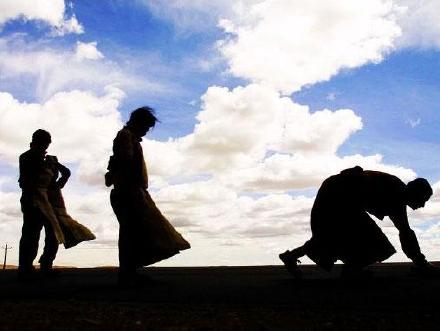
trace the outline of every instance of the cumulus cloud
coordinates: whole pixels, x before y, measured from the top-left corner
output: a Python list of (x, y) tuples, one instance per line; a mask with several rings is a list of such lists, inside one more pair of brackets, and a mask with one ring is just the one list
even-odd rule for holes
[(103, 58), (104, 56), (97, 48), (97, 42), (84, 43), (79, 41), (77, 43), (76, 50), (76, 54), (75, 52), (76, 58), (80, 61), (85, 59), (90, 60), (95, 60)]
[(312, 203), (312, 199), (301, 196), (295, 197), (285, 194), (277, 194), (255, 197), (238, 195), (236, 190), (228, 188), (216, 180), (211, 180), (166, 186), (154, 194), (159, 207), (178, 225), (182, 223), (191, 231), (202, 233), (206, 236), (214, 238), (249, 239), (263, 237), (272, 237), (280, 235), (288, 235), (301, 230), (308, 226), (309, 213)]
[(440, 2), (436, 0), (397, 0), (396, 3), (400, 5), (402, 9), (402, 13), (399, 16), (399, 24), (402, 29), (402, 36), (397, 41), (397, 45), (400, 47), (440, 48)]
[(377, 170), (393, 174), (404, 180), (408, 181), (415, 178), (416, 174), (412, 170), (397, 166), (383, 164), (381, 155), (364, 156), (360, 155), (354, 155), (341, 158), (335, 155), (305, 155), (299, 152), (292, 155), (282, 154), (275, 154), (267, 158), (262, 162), (252, 167), (233, 172), (221, 177), (230, 185), (239, 189), (248, 191), (265, 192), (283, 192), (291, 190), (305, 189), (319, 186), (323, 180), (332, 175), (339, 173), (341, 170), (358, 165), (362, 167), (366, 170)]
[(315, 187), (327, 177), (340, 171), (345, 168), (360, 165), (367, 169), (376, 169), (395, 174), (405, 180), (413, 179), (416, 175), (412, 170), (392, 165), (384, 165), (380, 155), (352, 155), (341, 157), (337, 155), (338, 149), (351, 135), (362, 128), (362, 121), (352, 110), (346, 109), (331, 111), (327, 109), (311, 112), (309, 107), (298, 104), (265, 85), (251, 84), (245, 87), (238, 87), (231, 90), (223, 87), (210, 87), (202, 98), (202, 108), (197, 117), (198, 122), (190, 135), (161, 142), (146, 139), (143, 144), (150, 169), (150, 174), (167, 178), (179, 176), (195, 176), (201, 174), (213, 177), (237, 191), (278, 192)]
[[(193, 133), (161, 142), (146, 138), (142, 142), (151, 180), (150, 191), (158, 206), (192, 243), (194, 248), (188, 252), (186, 264), (252, 264), (271, 263), (281, 250), (302, 244), (310, 236), (309, 216), (314, 197), (300, 195), (297, 190), (316, 189), (325, 178), (353, 165), (395, 174), (405, 181), (417, 176), (411, 169), (384, 163), (381, 155), (338, 155), (339, 149), (353, 134), (362, 129), (362, 119), (351, 109), (324, 109), (312, 112), (308, 106), (299, 104), (285, 95), (310, 84), (329, 79), (345, 68), (354, 68), (372, 62), (378, 62), (393, 49), (395, 40), (400, 34), (399, 20), (403, 11), (392, 2), (376, 0), (365, 2), (341, 1), (257, 0), (256, 1), (150, 1), (146, 3), (157, 15), (171, 20), (184, 29), (216, 23), (219, 17), (225, 17), (220, 26), (229, 34), (219, 45), (219, 49), (230, 65), (233, 75), (250, 80), (249, 85), (232, 88), (210, 86), (201, 98), (201, 110), (197, 115)], [(118, 226), (108, 202), (108, 191), (102, 187), (102, 179), (114, 135), (122, 125), (118, 108), (125, 93), (111, 86), (99, 94), (93, 86), (105, 86), (112, 82), (124, 83), (126, 76), (118, 66), (104, 59), (95, 42), (77, 44), (76, 50), (49, 49), (46, 45), (13, 39), (0, 39), (0, 67), (3, 79), (13, 80), (30, 76), (38, 81), (39, 94), (45, 98), (41, 103), (27, 103), (17, 100), (11, 93), (0, 93), (0, 159), (16, 165), (17, 152), (26, 150), (32, 131), (39, 127), (47, 128), (54, 137), (49, 151), (74, 167), (74, 176), (65, 191), (66, 200), (73, 217), (91, 227), (98, 237), (97, 246), (115, 248)], [(0, 209), (0, 216), (11, 223), (19, 217), (18, 194), (0, 191), (0, 200), (9, 202)], [(417, 220), (439, 217), (437, 183), (434, 196), (423, 212), (410, 213)], [(432, 251), (438, 226), (433, 223), (429, 230), (420, 232), (423, 247)], [(396, 241), (396, 230), (385, 224), (385, 232)], [(20, 228), (17, 224), (8, 234), (17, 236)], [(100, 190), (83, 184), (100, 185)], [(107, 257), (97, 264), (109, 263)]]
[(65, 5), (64, 0), (53, 0), (49, 1), (43, 0), (35, 0), (31, 1), (23, 0), (4, 0), (0, 2), (0, 29), (7, 21), (17, 19), (34, 20), (42, 21), (52, 27), (55, 34), (62, 35), (69, 33), (74, 33), (79, 34), (84, 32), (84, 29), (74, 15), (69, 18), (66, 17), (65, 12)]
[(80, 24), (74, 14), (72, 17), (68, 19), (63, 20), (61, 23), (53, 28), (53, 34), (58, 36), (62, 36), (66, 34), (73, 33), (80, 34), (84, 33), (84, 29), (82, 25)]
[[(237, 39), (237, 43), (243, 43), (242, 50), (248, 49), (250, 54), (254, 54), (251, 48), (259, 45), (267, 45), (268, 38), (277, 39), (270, 43), (277, 48), (277, 56), (290, 57), (289, 46), (295, 47), (295, 39), (299, 43), (310, 40), (302, 45), (308, 48), (302, 51), (303, 55), (297, 55), (290, 62), (299, 62), (311, 53), (316, 57), (315, 50), (320, 56), (315, 63), (323, 64), (320, 48), (328, 46), (327, 48), (341, 47), (340, 51), (346, 50), (352, 54), (342, 55), (341, 60), (351, 58), (353, 64), (358, 61), (362, 64), (372, 61), (378, 61), (393, 48), (392, 44), (397, 47), (409, 47), (440, 48), (440, 3), (436, 0), (376, 0), (363, 3), (352, 1), (309, 1), (241, 0), (237, 1), (227, 0), (168, 1), (148, 0), (139, 0), (145, 5), (158, 17), (172, 22), (178, 30), (199, 32), (213, 27), (219, 23), (224, 30), (233, 34)], [(330, 38), (334, 43), (334, 35), (339, 35), (344, 44), (326, 44)], [(338, 69), (353, 67), (346, 64), (337, 63)], [(333, 50), (328, 55), (338, 57), (337, 50)], [(364, 26), (375, 27), (365, 32)], [(334, 70), (329, 70), (328, 75), (332, 76)], [(334, 62), (333, 58), (323, 62)], [(368, 50), (369, 54), (360, 54)], [(343, 26), (350, 26), (346, 30)]]
[[(154, 93), (165, 90), (162, 85), (149, 79), (145, 74), (141, 77), (136, 73), (121, 68), (117, 63), (103, 59), (102, 53), (97, 50), (95, 42), (87, 43), (78, 42), (75, 50), (54, 47), (50, 47), (43, 43), (28, 41), (25, 35), (13, 35), (0, 39), (0, 70), (3, 74), (0, 78), (3, 82), (22, 80), (29, 84), (30, 80), (36, 83), (36, 93), (39, 98), (45, 100), (55, 93), (60, 91), (73, 89), (92, 90), (96, 92), (101, 92), (103, 87), (110, 84), (118, 86), (127, 90), (135, 90), (150, 91)], [(96, 61), (80, 61), (85, 59)]]
[(17, 165), (18, 151), (25, 151), (28, 147), (32, 132), (39, 128), (45, 128), (52, 134), (53, 142), (50, 147), (49, 154), (58, 155), (60, 162), (77, 163), (79, 176), (93, 182), (92, 178), (102, 177), (105, 170), (107, 159), (111, 152), (111, 144), (115, 133), (121, 126), (120, 114), (118, 108), (124, 94), (121, 90), (113, 87), (107, 87), (105, 95), (97, 96), (89, 92), (80, 91), (60, 92), (42, 104), (21, 102), (8, 93), (0, 93), (0, 101), (2, 105), (0, 112), (0, 159)]
[(157, 16), (173, 23), (179, 31), (192, 32), (201, 32), (211, 28), (215, 27), (218, 21), (219, 17), (232, 13), (232, 8), (234, 1), (230, 0), (171, 0), (167, 1), (153, 0), (139, 0), (139, 2), (147, 6), (150, 11)]
[(284, 93), (289, 94), (306, 85), (328, 80), (344, 68), (355, 68), (370, 62), (381, 62), (384, 56), (393, 50), (393, 42), (400, 34), (400, 28), (396, 22), (396, 9), (391, 1), (375, 0), (364, 2), (345, 0), (325, 1), (313, 0), (305, 2), (300, 0), (267, 0), (248, 6), (242, 6), (240, 14), (231, 19), (223, 19), (219, 24), (231, 37), (219, 43), (219, 48), (229, 62), (230, 72), (236, 76), (245, 78), (255, 82), (262, 82), (270, 84)]
[(418, 219), (420, 220), (433, 219), (438, 219), (440, 215), (440, 181), (435, 183), (432, 186), (433, 190), (433, 194), (430, 199), (426, 204), (424, 208), (413, 211), (412, 214), (414, 216)]
[[(120, 89), (109, 86), (102, 95), (96, 95), (90, 92), (77, 90), (57, 93), (42, 104), (21, 102), (5, 91), (0, 93), (0, 155), (0, 163), (17, 166), (19, 154), (28, 149), (32, 132), (38, 128), (45, 128), (51, 133), (53, 142), (48, 150), (48, 154), (57, 155), (61, 163), (66, 164), (72, 171), (72, 176), (64, 191), (65, 198), (69, 213), (76, 219), (90, 228), (100, 238), (97, 242), (107, 249), (110, 242), (113, 246), (108, 256), (99, 262), (86, 258), (83, 262), (76, 254), (71, 255), (69, 250), (60, 252), (60, 261), (72, 264), (79, 263), (83, 265), (104, 264), (114, 264), (116, 251), (114, 250), (117, 239), (118, 225), (108, 201), (108, 190), (104, 189), (103, 179), (114, 136), (122, 126), (119, 109), (124, 94)], [(11, 255), (11, 262), (17, 263), (18, 241), (20, 236), (21, 216), (19, 201), (18, 183), (11, 184), (18, 176), (18, 169), (14, 175), (9, 175), (8, 179), (0, 178), (0, 229), (3, 239), (17, 248)], [(113, 261), (109, 257), (113, 257)]]

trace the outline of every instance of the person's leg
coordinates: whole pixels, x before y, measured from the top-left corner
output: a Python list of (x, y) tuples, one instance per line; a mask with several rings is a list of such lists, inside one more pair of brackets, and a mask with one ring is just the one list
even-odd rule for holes
[(133, 243), (134, 238), (133, 234), (133, 230), (130, 222), (133, 222), (136, 215), (133, 215), (132, 209), (133, 209), (130, 203), (129, 194), (123, 194), (112, 189), (111, 196), (111, 204), (119, 223), (119, 236), (118, 240), (119, 258), (119, 266), (118, 279), (119, 283), (125, 283), (130, 282), (137, 276), (137, 267), (134, 259), (135, 253), (133, 248), (135, 243)]
[(287, 250), (279, 255), (281, 260), (284, 262), (283, 260), (296, 260), (306, 255), (307, 253), (307, 241), (305, 244), (292, 250)]
[(309, 241), (302, 246), (296, 248), (292, 250), (291, 251), (287, 250), (283, 253), (279, 254), (279, 258), (284, 264), (289, 273), (296, 278), (302, 278), (302, 273), (300, 269), (298, 267), (298, 263), (300, 263), (299, 258), (302, 257), (307, 254), (307, 249)]
[(120, 273), (124, 274), (131, 275), (136, 273), (136, 265), (133, 260), (133, 256), (135, 253), (132, 248), (133, 247), (131, 231), (130, 226), (125, 223), (129, 220), (120, 220), (120, 227), (118, 244), (119, 250), (119, 257)]
[(45, 230), (45, 245), (43, 250), (43, 254), (41, 256), (39, 260), (40, 266), (40, 270), (44, 273), (53, 275), (57, 274), (52, 270), (54, 260), (56, 256), (59, 246), (59, 244), (57, 240), (52, 226), (48, 220), (41, 214), (44, 220), (43, 222)]
[(43, 226), (41, 220), (38, 216), (38, 210), (34, 208), (23, 208), (23, 220), (22, 235), (20, 240), (19, 249), (19, 272), (22, 274), (28, 273), (32, 273), (34, 269), (33, 266), (33, 262), (37, 255), (38, 251), (38, 246), (40, 235), (41, 230)]

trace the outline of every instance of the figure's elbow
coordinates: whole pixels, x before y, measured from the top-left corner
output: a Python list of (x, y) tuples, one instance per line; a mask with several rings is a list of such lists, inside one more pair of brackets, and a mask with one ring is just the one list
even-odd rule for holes
[(62, 177), (69, 178), (71, 176), (71, 172), (68, 168), (63, 166), (64, 167), (60, 170)]

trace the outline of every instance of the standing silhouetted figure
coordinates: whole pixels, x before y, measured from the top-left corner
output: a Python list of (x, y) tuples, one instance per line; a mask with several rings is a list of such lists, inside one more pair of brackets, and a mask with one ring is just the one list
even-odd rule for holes
[(433, 193), (431, 186), (424, 178), (418, 178), (405, 185), (398, 177), (383, 172), (363, 170), (360, 166), (356, 167), (344, 170), (339, 174), (330, 177), (324, 181), (317, 194), (311, 213), (311, 222), (312, 238), (302, 246), (279, 255), (288, 270), (296, 277), (301, 277), (301, 272), (297, 266), (298, 258), (306, 255), (322, 268), (329, 271), (337, 260), (341, 260), (344, 264), (343, 275), (350, 277), (362, 275), (362, 269), (371, 264), (385, 260), (396, 252), (394, 248), (376, 223), (368, 214), (372, 214), (381, 220), (388, 215), (399, 231), (400, 242), (404, 253), (421, 269), (427, 271), (435, 269), (421, 252), (415, 233), (410, 227), (408, 221), (406, 206), (416, 209), (424, 206)]
[[(58, 185), (62, 188), (70, 175), (70, 171), (53, 160), (46, 160), (46, 151), (51, 141), (51, 137), (48, 131), (40, 129), (33, 133), (29, 150), (20, 155), (19, 162), (20, 173), (19, 184), (22, 190), (21, 207), (23, 214), (23, 224), (19, 252), (19, 275), (24, 278), (32, 275), (34, 271), (33, 262), (37, 254), (41, 229), (44, 227), (45, 231), (45, 243), (43, 253), (39, 260), (41, 271), (48, 275), (53, 273), (52, 266), (58, 250), (59, 242), (63, 242), (63, 236), (58, 225), (54, 219), (54, 214), (46, 209), (48, 202), (47, 189), (50, 185)], [(57, 182), (57, 178), (53, 175), (57, 170), (61, 170), (61, 177)]]
[(34, 276), (33, 262), (37, 254), (41, 228), (45, 228), (45, 243), (43, 253), (39, 260), (41, 273), (45, 276), (54, 276), (58, 273), (52, 268), (58, 249), (58, 245), (62, 243), (68, 248), (72, 247), (85, 240), (91, 240), (96, 238), (91, 231), (71, 218), (66, 209), (61, 191), (70, 176), (70, 170), (59, 163), (55, 156), (46, 155), (46, 151), (51, 141), (51, 136), (47, 131), (40, 129), (34, 132), (29, 150), (21, 155), (19, 159), (20, 174), (19, 183), (22, 190), (21, 205), (23, 216), (23, 224), (19, 252), (19, 276), (23, 279), (28, 279)]
[(157, 208), (148, 191), (148, 177), (141, 144), (142, 137), (155, 125), (157, 120), (151, 108), (143, 107), (132, 112), (129, 121), (118, 133), (113, 142), (113, 154), (110, 158), (106, 180), (106, 186), (114, 186), (110, 198), (112, 207), (117, 217), (120, 226), (119, 237), (119, 283), (123, 285), (135, 285), (142, 279), (136, 270), (140, 267), (149, 265), (177, 254), (181, 250), (190, 248), (189, 244), (173, 227)]

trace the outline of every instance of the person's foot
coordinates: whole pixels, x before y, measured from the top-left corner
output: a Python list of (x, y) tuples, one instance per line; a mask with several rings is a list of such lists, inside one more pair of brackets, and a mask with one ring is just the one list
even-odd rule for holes
[(434, 278), (439, 278), (440, 276), (440, 268), (437, 267), (427, 261), (423, 263), (415, 264), (412, 268), (413, 272), (414, 272), (418, 275), (423, 277)]
[(38, 279), (38, 275), (36, 272), (34, 267), (29, 267), (31, 268), (19, 268), (18, 271), (18, 280), (21, 281), (25, 282), (28, 281), (32, 281)]
[(152, 281), (150, 277), (148, 275), (142, 274), (135, 272), (134, 273), (130, 272), (131, 273), (119, 273), (118, 276), (118, 286), (122, 288), (134, 288), (141, 287), (148, 284)]
[(344, 265), (341, 272), (340, 277), (341, 279), (348, 280), (365, 280), (373, 278), (373, 274), (371, 270), (367, 270), (363, 268), (359, 267), (355, 267), (347, 265)]
[(302, 277), (302, 273), (298, 266), (299, 263), (301, 263), (296, 255), (292, 254), (292, 252), (288, 250), (287, 250), (283, 253), (279, 254), (280, 259), (284, 264), (289, 273), (295, 278), (297, 279), (301, 279)]
[(43, 277), (48, 278), (56, 278), (60, 276), (61, 272), (58, 270), (54, 269), (51, 267), (40, 266), (40, 272)]

